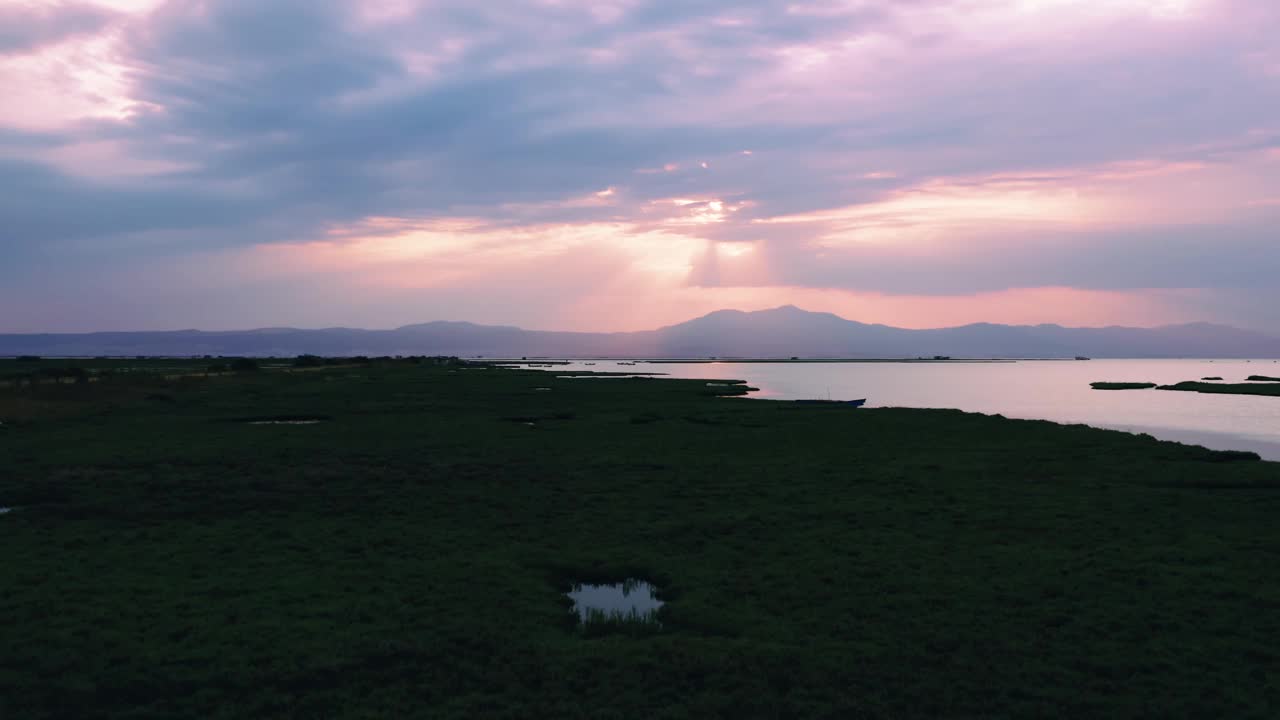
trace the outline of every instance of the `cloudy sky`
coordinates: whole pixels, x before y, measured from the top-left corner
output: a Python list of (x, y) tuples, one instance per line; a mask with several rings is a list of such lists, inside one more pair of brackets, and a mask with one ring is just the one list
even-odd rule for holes
[(624, 330), (657, 327), (720, 308), (760, 309), (788, 303), (871, 322), (923, 328), (974, 322), (1150, 325), (1205, 320), (1280, 332), (1280, 2), (1262, 0), (0, 0), (0, 332), (344, 325), (378, 327), (449, 318), (547, 329)]

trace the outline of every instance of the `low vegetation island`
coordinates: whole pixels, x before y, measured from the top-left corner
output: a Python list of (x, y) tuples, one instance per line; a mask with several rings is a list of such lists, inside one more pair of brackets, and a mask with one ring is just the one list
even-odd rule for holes
[(1220, 383), (1221, 377), (1207, 377), (1199, 381), (1187, 381), (1169, 385), (1162, 385), (1146, 382), (1094, 382), (1090, 384), (1094, 390), (1142, 390), (1155, 388), (1160, 390), (1198, 392), (1208, 394), (1224, 394), (1270, 396), (1280, 397), (1280, 380), (1272, 384), (1266, 381), (1271, 380), (1262, 376), (1250, 376), (1247, 383)]
[(1280, 383), (1271, 384), (1265, 383), (1238, 383), (1226, 384), (1214, 382), (1205, 382), (1187, 381), (1171, 385), (1160, 386), (1159, 390), (1186, 391), (1210, 394), (1227, 394), (1269, 396), (1280, 397)]

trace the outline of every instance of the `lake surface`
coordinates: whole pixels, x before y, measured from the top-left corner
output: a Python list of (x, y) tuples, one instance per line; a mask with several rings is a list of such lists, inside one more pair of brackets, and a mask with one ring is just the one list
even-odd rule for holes
[(1095, 381), (1174, 383), (1219, 375), (1227, 382), (1243, 382), (1248, 375), (1280, 376), (1280, 362), (1269, 360), (1135, 360), (1031, 361), (988, 363), (644, 363), (623, 366), (598, 359), (592, 367), (576, 361), (549, 371), (661, 372), (680, 378), (741, 379), (761, 389), (751, 397), (775, 399), (867, 399), (867, 407), (951, 408), (1024, 419), (1041, 419), (1149, 434), (1157, 438), (1227, 450), (1252, 450), (1267, 459), (1280, 461), (1280, 397), (1219, 395), (1153, 390), (1125, 391), (1096, 391), (1088, 385)]

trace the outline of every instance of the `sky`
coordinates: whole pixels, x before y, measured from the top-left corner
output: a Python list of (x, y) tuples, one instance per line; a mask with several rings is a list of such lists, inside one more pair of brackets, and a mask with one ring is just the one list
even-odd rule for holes
[(382, 328), (442, 319), (564, 330), (638, 330), (672, 324), (721, 308), (752, 310), (792, 304), (861, 321), (920, 328), (979, 322), (1092, 326), (1218, 322), (1280, 334), (1280, 3), (1266, 0), (0, 0), (0, 332), (352, 326)]

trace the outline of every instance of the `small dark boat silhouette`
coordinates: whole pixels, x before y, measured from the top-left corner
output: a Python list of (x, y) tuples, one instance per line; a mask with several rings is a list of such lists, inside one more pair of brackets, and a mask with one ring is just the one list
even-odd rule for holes
[(865, 399), (845, 400), (817, 399), (799, 399), (794, 402), (805, 404), (844, 405), (855, 407), (862, 407), (868, 401)]

